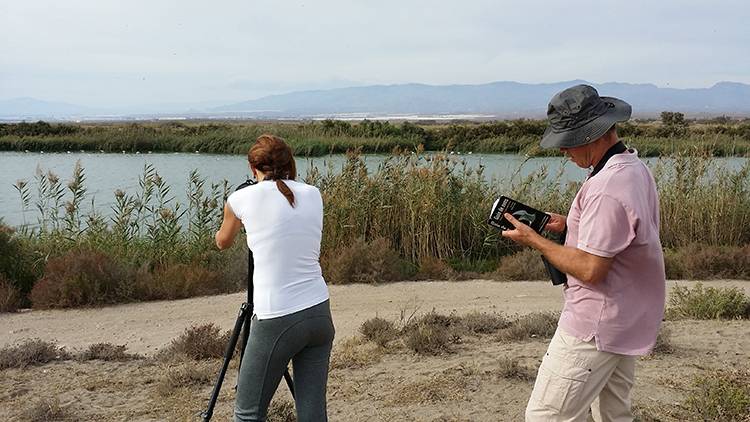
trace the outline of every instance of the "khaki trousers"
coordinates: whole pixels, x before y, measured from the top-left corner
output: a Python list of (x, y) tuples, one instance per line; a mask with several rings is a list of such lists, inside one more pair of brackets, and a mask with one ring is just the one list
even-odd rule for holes
[(635, 357), (599, 351), (596, 349), (595, 340), (585, 342), (570, 335), (558, 328), (551, 341), (538, 372), (537, 378), (524, 416), (527, 422), (568, 422), (586, 421), (590, 410), (594, 420), (598, 422), (632, 422), (630, 392), (634, 382), (635, 364)]

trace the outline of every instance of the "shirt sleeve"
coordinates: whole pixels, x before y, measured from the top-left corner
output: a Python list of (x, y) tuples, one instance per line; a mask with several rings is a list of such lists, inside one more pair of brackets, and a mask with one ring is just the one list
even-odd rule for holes
[(606, 258), (611, 258), (626, 249), (634, 239), (636, 235), (637, 221), (622, 202), (610, 196), (602, 194), (590, 198), (584, 206), (580, 218), (577, 248), (589, 253)]
[(237, 193), (238, 192), (232, 192), (227, 199), (227, 204), (232, 212), (233, 212), (238, 219), (242, 220), (242, 216), (240, 212), (242, 208), (238, 205), (239, 199)]

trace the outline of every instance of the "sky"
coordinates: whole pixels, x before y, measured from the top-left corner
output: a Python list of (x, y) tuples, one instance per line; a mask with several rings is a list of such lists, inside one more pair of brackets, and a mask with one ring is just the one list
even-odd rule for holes
[(497, 81), (540, 83), (582, 79), (597, 83), (609, 82), (652, 83), (662, 87), (691, 88), (709, 87), (720, 81), (750, 82), (750, 3), (745, 0), (569, 1), (546, 0), (501, 1), (317, 0), (294, 1), (274, 0), (179, 0), (0, 0), (0, 99), (27, 97), (90, 106), (129, 106), (143, 104), (227, 104), (291, 91), (377, 84), (421, 83), (430, 84), (476, 84)]

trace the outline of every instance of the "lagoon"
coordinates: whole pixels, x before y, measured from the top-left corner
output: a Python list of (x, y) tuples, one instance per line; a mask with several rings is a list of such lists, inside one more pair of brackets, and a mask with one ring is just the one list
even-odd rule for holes
[[(174, 153), (126, 153), (120, 154), (84, 152), (54, 153), (26, 152), (0, 152), (0, 216), (7, 225), (35, 224), (38, 211), (34, 208), (37, 186), (34, 176), (39, 173), (53, 172), (65, 182), (71, 178), (75, 166), (78, 161), (85, 171), (87, 193), (83, 208), (84, 213), (90, 211), (92, 200), (97, 211), (108, 216), (114, 203), (114, 191), (119, 189), (132, 194), (139, 191), (138, 179), (147, 164), (152, 165), (171, 188), (171, 192), (179, 202), (185, 203), (188, 177), (191, 170), (197, 170), (208, 183), (220, 183), (225, 180), (235, 187), (249, 176), (246, 157), (241, 155)], [(546, 167), (550, 178), (560, 173), (560, 184), (583, 180), (588, 172), (577, 167), (562, 157), (528, 158), (522, 155), (508, 154), (455, 154), (448, 157), (458, 168), (483, 169), (484, 178), (493, 183), (507, 183), (512, 178), (525, 177)], [(347, 158), (344, 154), (309, 158), (297, 157), (298, 176), (303, 179), (311, 168), (316, 167), (325, 174), (328, 168), (337, 173)], [(19, 192), (13, 187), (19, 179), (28, 182), (31, 188), (32, 202), (27, 212), (23, 212)], [(712, 158), (717, 165), (736, 170), (747, 164), (750, 159), (742, 157)], [(369, 170), (374, 171), (389, 155), (365, 154), (363, 158)], [(647, 157), (647, 161), (651, 166), (661, 159)], [(421, 159), (427, 160), (435, 155), (426, 152)]]

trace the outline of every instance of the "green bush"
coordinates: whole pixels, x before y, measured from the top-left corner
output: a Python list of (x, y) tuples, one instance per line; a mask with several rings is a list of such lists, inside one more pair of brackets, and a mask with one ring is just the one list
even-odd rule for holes
[(31, 290), (40, 273), (33, 257), (33, 250), (22, 237), (16, 234), (13, 229), (5, 225), (0, 218), (0, 258), (0, 274), (19, 295), (19, 305), (26, 304), (24, 300)]
[(750, 417), (750, 371), (746, 370), (731, 371), (727, 370), (718, 370), (706, 375), (698, 375), (693, 382), (693, 389), (690, 393), (685, 403), (687, 408), (695, 419), (707, 421), (746, 422)]
[(697, 283), (692, 289), (685, 286), (678, 285), (673, 289), (669, 299), (669, 306), (666, 314), (669, 319), (729, 319), (750, 318), (750, 298), (740, 289), (735, 287), (725, 288), (704, 287), (701, 283)]

